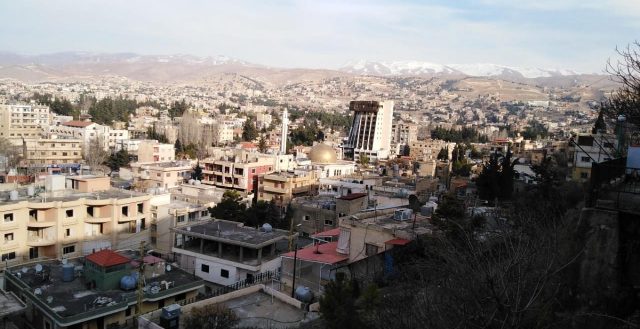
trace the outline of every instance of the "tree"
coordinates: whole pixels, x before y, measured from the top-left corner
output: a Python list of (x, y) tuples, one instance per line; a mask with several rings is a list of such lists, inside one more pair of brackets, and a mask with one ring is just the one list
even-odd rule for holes
[(6, 159), (6, 169), (16, 168), (20, 162), (22, 158), (22, 152), (21, 147), (13, 144), (7, 139), (3, 137), (0, 137), (0, 156), (4, 156)]
[(444, 147), (446, 148), (441, 148), (441, 149), (438, 154), (437, 157), (438, 160), (448, 160), (449, 158), (449, 156), (448, 147)]
[(640, 124), (640, 42), (636, 41), (623, 49), (616, 49), (616, 51), (621, 58), (614, 63), (610, 59), (607, 64), (607, 72), (611, 74), (614, 81), (619, 83), (622, 86), (616, 91), (601, 104), (604, 116), (614, 120), (620, 115), (625, 115), (627, 122), (635, 124)]
[(156, 140), (160, 143), (169, 143), (169, 141), (166, 135), (158, 133), (156, 130), (156, 128), (154, 124), (153, 126), (148, 128), (146, 134), (148, 139)]
[(84, 155), (85, 163), (90, 166), (90, 169), (93, 174), (96, 174), (98, 170), (109, 158), (109, 153), (105, 150), (102, 136), (99, 135), (94, 138), (90, 139), (85, 145)]
[(361, 153), (358, 162), (359, 164), (364, 167), (368, 166), (370, 162), (370, 159), (368, 155)]
[(202, 181), (204, 177), (203, 176), (203, 172), (201, 166), (199, 165), (199, 161), (198, 161), (191, 175), (191, 178), (195, 180)]
[(242, 136), (242, 140), (245, 141), (251, 141), (255, 140), (258, 136), (258, 130), (255, 125), (253, 118), (249, 117), (248, 117), (243, 126)]
[(201, 307), (193, 307), (189, 313), (189, 314), (183, 317), (184, 325), (185, 328), (197, 328), (220, 329), (229, 329), (234, 328), (239, 324), (239, 319), (235, 313), (223, 304), (209, 304)]
[(363, 323), (358, 315), (356, 303), (358, 297), (357, 290), (355, 286), (355, 282), (346, 279), (344, 273), (336, 273), (336, 278), (325, 286), (325, 292), (323, 296), (320, 300), (320, 310), (321, 316), (325, 323), (327, 329), (358, 328), (364, 328)]
[(168, 111), (169, 116), (173, 119), (173, 118), (182, 116), (184, 112), (188, 109), (189, 106), (184, 99), (180, 102), (175, 101), (171, 106)]
[(599, 112), (599, 114), (592, 130), (592, 134), (596, 134), (601, 132), (606, 133), (607, 129), (606, 124), (604, 118), (604, 112), (602, 108)]
[(183, 147), (181, 142), (180, 139), (176, 139), (176, 141), (174, 145), (175, 150), (177, 154), (179, 154), (183, 152)]
[(106, 163), (112, 172), (114, 171), (118, 171), (121, 167), (125, 167), (129, 165), (130, 161), (130, 156), (128, 152), (126, 150), (122, 149), (122, 150), (112, 153), (107, 160)]
[(252, 206), (248, 208), (245, 214), (245, 219), (244, 221), (245, 225), (254, 227), (259, 226), (265, 223), (269, 223), (274, 227), (282, 227), (280, 220), (280, 213), (278, 208), (274, 202), (269, 202), (262, 200), (255, 202)]
[(258, 144), (258, 151), (261, 153), (266, 153), (266, 152), (268, 149), (267, 143), (264, 135), (261, 135)]
[(480, 198), (491, 202), (496, 199), (505, 200), (511, 198), (513, 190), (513, 180), (515, 176), (514, 167), (518, 160), (519, 159), (511, 160), (512, 153), (509, 149), (504, 156), (496, 151), (491, 156), (488, 162), (483, 165), (483, 169), (478, 177), (476, 182)]
[(211, 216), (215, 218), (239, 222), (244, 222), (246, 206), (242, 201), (242, 197), (238, 191), (232, 190), (228, 190), (224, 192), (221, 202), (215, 206), (209, 209)]

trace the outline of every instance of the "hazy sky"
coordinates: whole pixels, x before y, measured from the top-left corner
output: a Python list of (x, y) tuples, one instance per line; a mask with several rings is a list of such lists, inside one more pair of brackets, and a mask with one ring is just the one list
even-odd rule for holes
[(260, 64), (287, 67), (317, 67), (336, 68), (350, 60), (418, 60), (444, 64), (459, 63), (491, 63), (518, 66), (573, 69), (583, 72), (602, 72), (609, 57), (614, 57), (615, 46), (624, 46), (640, 37), (640, 0), (511, 0), (369, 1), (325, 0), (293, 1), (244, 1), (240, 0), (212, 1), (185, 0), (177, 1), (103, 0), (53, 1), (3, 0), (0, 6), (0, 50), (31, 54), (66, 51), (133, 52), (144, 54), (164, 54), (225, 55)]

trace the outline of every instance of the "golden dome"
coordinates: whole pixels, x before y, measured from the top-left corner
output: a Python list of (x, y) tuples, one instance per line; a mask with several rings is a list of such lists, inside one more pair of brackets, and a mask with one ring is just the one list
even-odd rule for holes
[(311, 150), (308, 154), (308, 158), (314, 163), (337, 163), (337, 155), (334, 149), (330, 146), (326, 144), (322, 143), (318, 143), (317, 145), (313, 146)]

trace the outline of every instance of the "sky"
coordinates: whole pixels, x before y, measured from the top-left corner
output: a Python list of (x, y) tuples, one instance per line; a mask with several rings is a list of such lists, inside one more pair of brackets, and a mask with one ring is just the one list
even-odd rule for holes
[(71, 51), (108, 52), (130, 52), (142, 54), (190, 54), (200, 56), (224, 55), (254, 63), (278, 67), (337, 68), (352, 60), (390, 61), (413, 60), (445, 64), (491, 63), (519, 67), (560, 68), (586, 73), (603, 73), (609, 58), (615, 59), (615, 49), (640, 39), (640, 0), (449, 0), (431, 1), (375, 0), (363, 1), (331, 0), (221, 1), (213, 0), (149, 1), (145, 0), (17, 1), (5, 0), (0, 5), (0, 50), (28, 54), (38, 54)]

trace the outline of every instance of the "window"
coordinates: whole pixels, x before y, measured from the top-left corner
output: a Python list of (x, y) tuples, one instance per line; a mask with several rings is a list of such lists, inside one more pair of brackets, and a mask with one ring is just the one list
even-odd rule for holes
[(304, 215), (303, 218), (304, 221), (306, 221), (310, 220), (310, 216), (308, 215)]
[(74, 253), (75, 251), (75, 245), (73, 245), (69, 246), (63, 247), (63, 254), (65, 254)]
[(121, 209), (121, 213), (123, 216), (127, 216), (127, 217), (129, 216), (128, 207), (129, 206), (123, 206)]
[(1, 259), (3, 261), (12, 260), (16, 258), (16, 256), (15, 252), (12, 252), (8, 253), (2, 254)]
[(588, 178), (588, 173), (586, 172), (581, 172), (580, 175), (580, 177), (584, 179)]
[(180, 223), (185, 221), (185, 216), (183, 215), (181, 215), (177, 217), (177, 222)]
[(5, 243), (8, 242), (10, 242), (14, 240), (14, 234), (12, 233), (8, 233), (3, 235), (5, 236), (4, 237)]
[(144, 213), (143, 212), (143, 203), (138, 203), (137, 206), (137, 212), (140, 214)]
[(365, 245), (366, 247), (366, 256), (376, 255), (378, 252), (378, 246), (371, 244), (366, 243)]
[(88, 206), (87, 209), (87, 214), (89, 217), (93, 217), (94, 215), (94, 207), (92, 206)]
[(67, 210), (66, 211), (66, 217), (69, 218), (73, 217), (74, 213), (73, 215), (73, 210), (71, 209)]
[(201, 264), (201, 271), (207, 273), (209, 273), (209, 265), (203, 264)]
[(70, 228), (66, 228), (65, 231), (65, 237), (67, 237), (71, 236), (71, 230)]
[(29, 250), (29, 259), (34, 259), (39, 257), (38, 252), (38, 247), (31, 247)]
[(171, 173), (165, 173), (167, 174), (164, 176), (169, 177), (171, 176)]
[(586, 156), (582, 156), (581, 159), (582, 162), (591, 162), (591, 161), (590, 157)]
[(66, 152), (62, 152), (62, 156), (66, 156), (69, 154)]
[(4, 217), (4, 222), (13, 222), (14, 218), (13, 217), (13, 213), (8, 213), (10, 214), (5, 214)]
[(229, 278), (229, 271), (224, 269), (221, 269), (220, 276), (224, 278)]
[(334, 224), (333, 220), (325, 219), (324, 224), (325, 225), (329, 226), (333, 226)]

